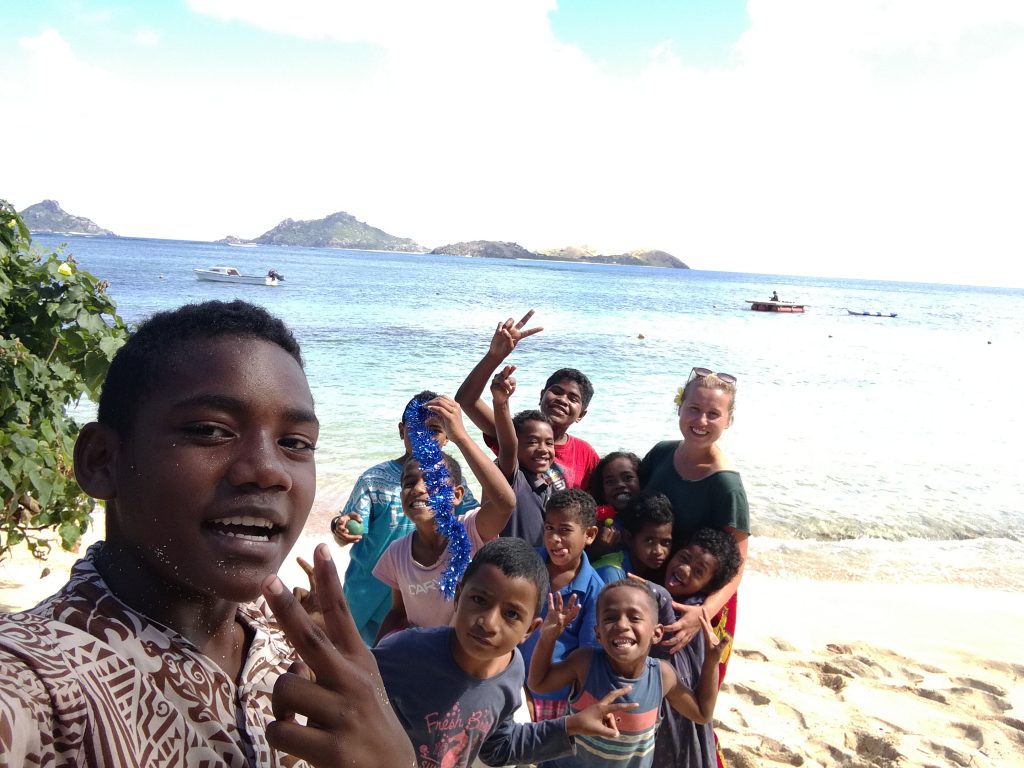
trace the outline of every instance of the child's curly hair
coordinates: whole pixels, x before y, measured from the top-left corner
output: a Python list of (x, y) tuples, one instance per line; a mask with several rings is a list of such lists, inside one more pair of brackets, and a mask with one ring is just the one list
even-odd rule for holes
[(710, 554), (714, 557), (718, 565), (716, 570), (704, 591), (711, 593), (717, 591), (731, 581), (738, 571), (742, 563), (742, 559), (737, 542), (731, 533), (720, 529), (708, 528), (701, 528), (696, 531), (683, 542), (682, 546), (696, 545)]
[(631, 499), (627, 507), (617, 515), (617, 521), (622, 528), (632, 534), (637, 534), (646, 524), (661, 525), (667, 523), (671, 525), (674, 519), (671, 503), (665, 495), (641, 492)]
[(586, 529), (597, 525), (596, 505), (592, 496), (582, 489), (573, 488), (553, 492), (545, 506), (545, 515), (553, 511), (565, 511), (569, 513), (569, 517)]

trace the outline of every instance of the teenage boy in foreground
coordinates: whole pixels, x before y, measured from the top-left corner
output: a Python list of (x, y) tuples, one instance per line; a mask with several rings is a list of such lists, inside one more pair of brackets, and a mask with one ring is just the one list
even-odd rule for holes
[[(319, 430), (297, 343), (283, 323), (256, 306), (238, 301), (190, 305), (156, 315), (141, 325), (113, 360), (99, 402), (98, 421), (83, 426), (74, 450), (76, 479), (88, 495), (106, 502), (106, 540), (91, 546), (62, 590), (27, 612), (0, 616), (0, 765), (151, 766), (412, 766), (412, 748), (386, 699), (376, 666), (349, 618), (324, 545), (313, 558), (326, 631), (319, 630), (274, 574), (300, 534), (315, 495), (314, 449)], [(331, 718), (300, 727), (291, 714), (303, 713), (307, 670), (344, 701)], [(262, 587), (275, 617), (258, 600)], [(270, 622), (274, 617), (295, 650)], [(298, 656), (306, 662), (285, 675)]]

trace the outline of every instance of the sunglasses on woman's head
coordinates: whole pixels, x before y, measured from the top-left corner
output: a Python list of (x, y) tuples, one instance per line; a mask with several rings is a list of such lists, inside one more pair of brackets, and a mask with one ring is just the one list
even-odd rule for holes
[(692, 368), (687, 380), (687, 383), (695, 379), (702, 379), (714, 374), (722, 382), (729, 384), (737, 384), (737, 378), (731, 374), (719, 372), (714, 372), (707, 368), (701, 367)]

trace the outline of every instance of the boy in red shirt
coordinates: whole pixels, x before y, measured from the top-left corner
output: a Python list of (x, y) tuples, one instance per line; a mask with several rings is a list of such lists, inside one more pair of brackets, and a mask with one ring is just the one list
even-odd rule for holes
[[(549, 376), (541, 393), (539, 408), (551, 421), (555, 439), (555, 461), (562, 470), (568, 488), (587, 488), (591, 474), (599, 460), (598, 454), (588, 442), (567, 434), (569, 427), (584, 417), (594, 392), (592, 384), (586, 375), (574, 368), (561, 368)], [(542, 327), (522, 330), (535, 312), (531, 309), (517, 323), (511, 317), (498, 324), (486, 353), (469, 374), (456, 394), (455, 399), (462, 407), (463, 411), (482, 432), (485, 442), (494, 450), (497, 446), (494, 412), (481, 398), (489, 385), (491, 377), (521, 340), (542, 331)]]

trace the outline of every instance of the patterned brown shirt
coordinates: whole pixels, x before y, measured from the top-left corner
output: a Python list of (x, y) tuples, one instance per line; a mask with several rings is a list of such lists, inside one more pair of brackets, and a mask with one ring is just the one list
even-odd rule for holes
[(93, 565), (98, 543), (74, 567), (69, 581), (61, 591), (27, 612), (0, 615), (0, 766), (101, 766), (113, 768), (171, 766), (276, 768), (280, 766), (306, 766), (304, 762), (273, 750), (266, 741), (266, 726), (272, 721), (271, 696), (275, 680), (296, 658), (263, 601), (239, 607), (238, 617), (254, 636), (238, 684), (184, 637), (129, 608), (112, 594)]

